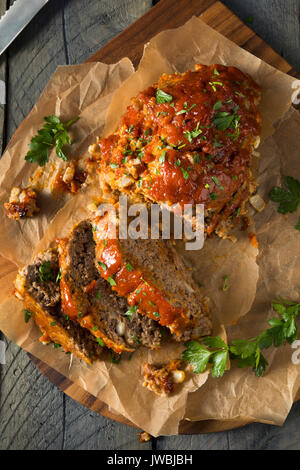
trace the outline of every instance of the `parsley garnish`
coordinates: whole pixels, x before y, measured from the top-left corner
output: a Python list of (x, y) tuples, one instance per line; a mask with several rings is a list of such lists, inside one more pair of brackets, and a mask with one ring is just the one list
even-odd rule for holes
[(216, 193), (210, 193), (210, 197), (212, 200), (216, 200), (218, 196), (217, 195)]
[(257, 336), (246, 340), (241, 339), (233, 340), (231, 345), (226, 345), (222, 339), (217, 337), (209, 337), (201, 339), (201, 343), (196, 341), (190, 341), (185, 344), (186, 348), (182, 355), (182, 359), (194, 365), (194, 373), (201, 373), (205, 371), (208, 363), (212, 363), (212, 377), (222, 376), (225, 371), (228, 356), (237, 361), (237, 366), (240, 368), (251, 367), (258, 378), (262, 376), (268, 365), (266, 358), (262, 354), (261, 350), (266, 349), (272, 346), (278, 347), (286, 342), (291, 344), (298, 338), (298, 329), (295, 320), (300, 312), (300, 303), (295, 303), (279, 297), (279, 300), (272, 302), (272, 307), (277, 313), (279, 317), (275, 317), (268, 320), (270, 327)]
[(213, 110), (217, 110), (221, 108), (222, 106), (222, 101), (220, 100), (216, 102), (213, 106)]
[(102, 268), (104, 271), (107, 271), (107, 267), (103, 262), (99, 262), (98, 260), (98, 263)]
[(97, 343), (98, 342), (100, 346), (104, 347), (105, 345), (105, 344), (102, 339), (98, 337), (97, 339)]
[(116, 286), (116, 283), (114, 279), (113, 280), (113, 276), (109, 276), (107, 279), (107, 280), (110, 284), (112, 286)]
[(229, 277), (229, 275), (225, 275), (223, 279), (223, 283), (222, 290), (224, 292), (228, 290), (229, 286), (227, 283), (227, 281)]
[(270, 191), (269, 196), (272, 201), (280, 203), (278, 208), (278, 212), (283, 214), (290, 213), (294, 212), (297, 208), (299, 204), (300, 200), (300, 182), (296, 179), (290, 176), (286, 176), (284, 179), (285, 184), (289, 190), (279, 187), (275, 187)]
[(45, 262), (39, 266), (39, 276), (41, 281), (44, 282), (45, 282), (52, 279), (53, 273), (52, 275), (51, 265), (49, 261)]
[(115, 364), (119, 364), (121, 359), (121, 355), (115, 353), (114, 351), (110, 350), (110, 361)]
[(62, 274), (61, 269), (60, 267), (56, 278), (56, 282), (57, 284), (62, 277)]
[(192, 131), (187, 131), (184, 133), (189, 142), (192, 143), (193, 139), (199, 136), (202, 132), (201, 128), (200, 130), (199, 128), (200, 124), (198, 121), (196, 128)]
[(187, 108), (187, 102), (185, 102), (184, 105), (184, 109), (181, 110), (176, 113), (176, 115), (178, 115), (186, 113), (192, 110), (196, 105), (195, 103), (189, 108)]
[(126, 265), (127, 272), (128, 271), (130, 272), (133, 271), (133, 269), (134, 269), (132, 265), (128, 262)]
[(111, 162), (110, 164), (111, 168), (115, 169), (119, 167), (119, 165), (120, 164)]
[(233, 114), (231, 114), (228, 112), (221, 112), (217, 113), (213, 116), (212, 121), (213, 125), (219, 130), (223, 131), (229, 128), (236, 127), (234, 124), (240, 120), (240, 116), (237, 116), (236, 111), (237, 113), (238, 106), (235, 106)]
[(55, 146), (57, 156), (67, 162), (67, 158), (62, 149), (65, 144), (71, 144), (71, 142), (67, 129), (80, 118), (78, 116), (63, 124), (58, 117), (54, 115), (43, 118), (46, 122), (38, 132), (37, 135), (32, 138), (29, 147), (30, 149), (26, 155), (25, 160), (31, 163), (37, 162), (40, 166), (44, 166), (48, 162), (49, 158), (48, 152), (50, 148)]
[(173, 99), (173, 97), (165, 92), (159, 89), (158, 89), (156, 93), (156, 103), (160, 104), (163, 103), (170, 103)]
[(131, 319), (131, 318), (133, 315), (134, 314), (135, 314), (138, 308), (138, 306), (133, 306), (129, 308), (125, 313), (126, 316)]
[(181, 169), (184, 179), (188, 179), (189, 177), (188, 171), (182, 168), (182, 167), (179, 169)]
[(30, 311), (26, 309), (23, 310), (24, 314), (24, 319), (25, 323), (28, 323), (30, 319), (34, 314)]
[(216, 92), (216, 87), (215, 85), (223, 86), (223, 83), (222, 82), (214, 81), (213, 82), (209, 82), (209, 83), (211, 86), (214, 92)]

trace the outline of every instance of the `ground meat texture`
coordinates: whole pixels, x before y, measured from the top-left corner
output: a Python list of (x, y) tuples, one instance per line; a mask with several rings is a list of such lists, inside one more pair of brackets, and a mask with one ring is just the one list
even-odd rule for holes
[(59, 271), (57, 254), (54, 251), (48, 250), (36, 258), (32, 264), (25, 267), (22, 273), (26, 280), (26, 287), (29, 293), (36, 301), (40, 303), (42, 307), (52, 307), (58, 304), (60, 300), (60, 292), (59, 285), (56, 281)]

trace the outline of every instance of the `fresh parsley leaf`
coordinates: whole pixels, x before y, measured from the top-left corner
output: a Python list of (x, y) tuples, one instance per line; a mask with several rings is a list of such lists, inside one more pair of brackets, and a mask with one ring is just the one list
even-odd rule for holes
[(27, 309), (25, 309), (23, 310), (24, 314), (24, 319), (25, 323), (28, 323), (30, 319), (34, 314), (30, 311)]
[(43, 126), (31, 140), (29, 146), (29, 150), (25, 156), (25, 160), (31, 163), (37, 163), (41, 166), (43, 166), (49, 161), (49, 149), (55, 146), (57, 156), (67, 162), (67, 158), (62, 148), (67, 144), (71, 145), (71, 141), (67, 129), (80, 118), (78, 116), (63, 124), (58, 117), (54, 115), (43, 118), (46, 122)]
[(278, 212), (283, 214), (290, 213), (294, 212), (297, 208), (299, 204), (300, 200), (300, 181), (290, 176), (286, 176), (284, 179), (285, 184), (288, 190), (277, 186), (272, 189), (269, 194), (270, 199), (275, 202), (279, 203)]
[(113, 280), (113, 276), (109, 276), (107, 279), (107, 280), (110, 284), (112, 286), (116, 286), (116, 283), (114, 279)]
[(121, 355), (115, 353), (114, 351), (110, 350), (110, 359), (111, 363), (118, 364), (119, 364), (121, 359)]
[(222, 101), (220, 100), (216, 102), (213, 106), (213, 110), (217, 110), (221, 108), (222, 106)]
[(182, 356), (183, 361), (187, 361), (194, 366), (194, 373), (203, 373), (206, 369), (211, 353), (206, 347), (202, 346), (199, 342), (195, 341), (190, 341), (184, 345), (188, 348), (183, 351)]
[(192, 131), (187, 131), (184, 133), (187, 139), (191, 144), (193, 140), (193, 139), (198, 137), (202, 132), (201, 128), (200, 130), (199, 128), (200, 124), (198, 121), (196, 128)]
[(156, 103), (160, 104), (163, 103), (170, 103), (173, 99), (173, 97), (165, 92), (159, 89), (158, 89), (156, 93)]
[(39, 266), (39, 276), (41, 281), (44, 282), (45, 282), (52, 279), (53, 275), (51, 268), (51, 263), (48, 261)]
[(217, 351), (212, 354), (210, 361), (212, 364), (212, 377), (214, 378), (219, 377), (223, 375), (225, 370), (228, 358), (228, 353), (227, 348), (223, 350)]
[(227, 281), (229, 277), (229, 275), (225, 275), (223, 279), (223, 283), (222, 290), (224, 292), (228, 290), (229, 286), (227, 282)]
[(128, 318), (132, 319), (130, 318), (134, 315), (132, 314), (135, 314), (138, 308), (138, 306), (134, 306), (130, 307), (126, 312), (125, 314)]
[(98, 342), (100, 346), (104, 347), (105, 345), (104, 341), (99, 337), (97, 338), (97, 342)]
[(185, 344), (186, 348), (183, 352), (182, 359), (190, 363), (194, 366), (194, 372), (199, 373), (204, 372), (208, 364), (212, 364), (212, 377), (218, 377), (224, 374), (229, 353), (231, 359), (237, 360), (237, 366), (240, 368), (251, 367), (258, 378), (261, 377), (268, 366), (268, 362), (261, 351), (272, 346), (278, 347), (286, 342), (290, 344), (298, 338), (298, 330), (295, 319), (300, 314), (300, 303), (295, 303), (280, 297), (271, 304), (280, 317), (271, 318), (268, 322), (270, 327), (257, 336), (249, 339), (236, 339), (228, 346), (221, 338), (213, 337), (202, 338), (201, 343), (197, 341), (191, 341)]

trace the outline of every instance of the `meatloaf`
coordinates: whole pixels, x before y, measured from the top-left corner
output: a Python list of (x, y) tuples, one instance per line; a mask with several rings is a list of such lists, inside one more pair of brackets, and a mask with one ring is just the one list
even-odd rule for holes
[(175, 204), (204, 204), (205, 216), (205, 232), (207, 236), (214, 232), (222, 234), (226, 224), (233, 225), (245, 211), (245, 204), (250, 196), (252, 176), (251, 169), (254, 149), (258, 146), (261, 129), (261, 117), (257, 107), (260, 99), (260, 87), (248, 76), (236, 68), (217, 65), (196, 65), (194, 71), (162, 75), (157, 83), (141, 92), (132, 100), (115, 133), (105, 138), (99, 139), (96, 144), (90, 147), (91, 160), (96, 160), (102, 186), (117, 193), (124, 193), (134, 200), (138, 197), (148, 203), (152, 202), (168, 206)]
[(59, 278), (58, 255), (56, 250), (48, 250), (34, 259), (32, 263), (20, 270), (15, 281), (16, 295), (19, 299), (23, 300), (27, 315), (31, 315), (43, 334), (39, 340), (43, 343), (53, 342), (56, 347), (62, 347), (65, 352), (70, 352), (89, 363), (94, 359), (100, 356), (102, 348), (91, 333), (85, 329), (62, 312), (61, 305), (61, 299), (59, 283)]
[(207, 299), (203, 296), (199, 288), (183, 264), (177, 253), (169, 240), (120, 239), (111, 237), (110, 229), (111, 225), (110, 213), (103, 216), (95, 215), (93, 235), (96, 245), (96, 267), (102, 278), (108, 281), (113, 291), (127, 300), (132, 309), (138, 310), (140, 314), (145, 315), (162, 326), (166, 326), (177, 341), (186, 341), (211, 334), (212, 324), (208, 311)]
[(95, 243), (93, 239), (92, 223), (86, 219), (75, 226), (69, 238), (62, 240), (58, 240), (58, 247), (60, 255), (62, 310), (73, 320), (79, 322), (82, 327), (88, 329), (98, 340), (117, 353), (134, 351), (140, 344), (155, 350), (159, 347), (162, 337), (159, 325), (150, 318), (140, 315), (138, 308), (132, 308), (124, 297), (120, 297), (112, 290), (110, 285), (104, 278), (100, 276), (95, 264)]

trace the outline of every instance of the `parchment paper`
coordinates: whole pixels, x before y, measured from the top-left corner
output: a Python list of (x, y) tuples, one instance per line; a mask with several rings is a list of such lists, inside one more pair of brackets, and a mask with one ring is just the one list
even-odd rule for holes
[[(276, 207), (267, 197), (269, 190), (282, 181), (282, 174), (300, 178), (300, 168), (298, 164), (300, 127), (299, 116), (295, 111), (290, 110), (293, 78), (283, 74), (237, 46), (196, 18), (192, 19), (182, 27), (160, 33), (146, 45), (143, 57), (136, 73), (126, 69), (129, 77), (114, 93), (107, 113), (104, 134), (108, 134), (115, 129), (131, 97), (157, 80), (162, 73), (188, 70), (196, 63), (234, 65), (251, 75), (263, 88), (261, 108), (263, 127), (258, 191), (267, 203), (266, 209), (260, 214), (252, 212), (253, 222), (249, 229), (258, 236), (259, 250), (249, 242), (247, 233), (236, 230), (237, 242), (215, 238), (208, 241), (200, 252), (185, 252), (181, 243), (177, 248), (193, 271), (194, 276), (203, 286), (203, 292), (210, 297), (216, 328), (214, 334), (223, 333), (219, 324), (224, 324), (230, 338), (249, 338), (267, 327), (267, 320), (271, 315), (270, 303), (278, 294), (294, 300), (299, 299), (300, 269), (296, 263), (300, 245), (300, 233), (295, 230), (296, 214), (285, 216), (276, 213)], [(180, 420), (184, 417), (190, 420), (227, 420), (235, 418), (282, 424), (289, 411), (300, 385), (299, 368), (291, 363), (292, 350), (290, 346), (268, 351), (267, 357), (271, 365), (263, 378), (258, 380), (250, 370), (239, 370), (234, 366), (220, 379), (211, 379), (207, 373), (196, 375), (191, 374), (174, 395), (167, 399), (158, 397), (142, 387), (141, 367), (146, 361), (161, 362), (180, 356), (183, 346), (167, 344), (165, 348), (154, 353), (141, 349), (129, 361), (125, 359), (117, 366), (106, 360), (97, 362), (92, 368), (75, 359), (70, 362), (61, 352), (39, 345), (36, 326), (24, 324), (19, 301), (9, 297), (0, 305), (0, 327), (7, 336), (97, 397), (118, 412), (153, 435), (177, 434)], [(73, 224), (87, 215), (87, 206), (97, 189), (92, 183), (84, 192), (56, 207), (57, 215), (43, 219), (43, 223), (37, 219), (14, 226), (0, 218), (3, 229), (0, 237), (2, 253), (17, 263), (27, 262), (33, 252), (45, 247), (58, 235), (65, 235)], [(2, 166), (6, 171), (5, 183), (0, 183), (0, 196), (5, 199), (16, 178), (20, 181), (30, 175), (30, 169), (22, 163), (21, 143), (28, 143), (46, 113), (38, 101), (35, 110), (35, 121), (28, 120), (28, 126), (16, 136)], [(66, 119), (78, 113), (76, 106), (89, 94), (89, 87), (101, 79), (94, 75), (90, 85), (87, 77), (83, 95), (81, 85), (87, 67), (94, 68), (85, 64), (76, 68), (80, 76), (79, 83), (64, 101)], [(97, 116), (92, 116), (93, 126), (89, 129), (90, 110), (86, 107), (86, 126), (83, 132), (79, 122), (75, 125), (82, 136), (82, 148), (93, 140), (96, 130), (103, 131), (103, 124), (97, 128)], [(61, 82), (59, 69), (56, 73), (56, 89), (51, 93), (53, 85), (50, 81), (48, 110), (54, 110), (53, 103), (60, 94), (60, 85), (65, 91), (66, 74)], [(0, 284), (6, 294), (8, 281), (14, 276), (11, 272)], [(228, 291), (222, 292), (223, 278), (228, 275)], [(112, 67), (118, 77), (119, 63)], [(99, 70), (107, 66), (97, 64)], [(103, 97), (100, 92), (97, 99), (101, 101)], [(93, 107), (92, 97), (89, 106)]]

